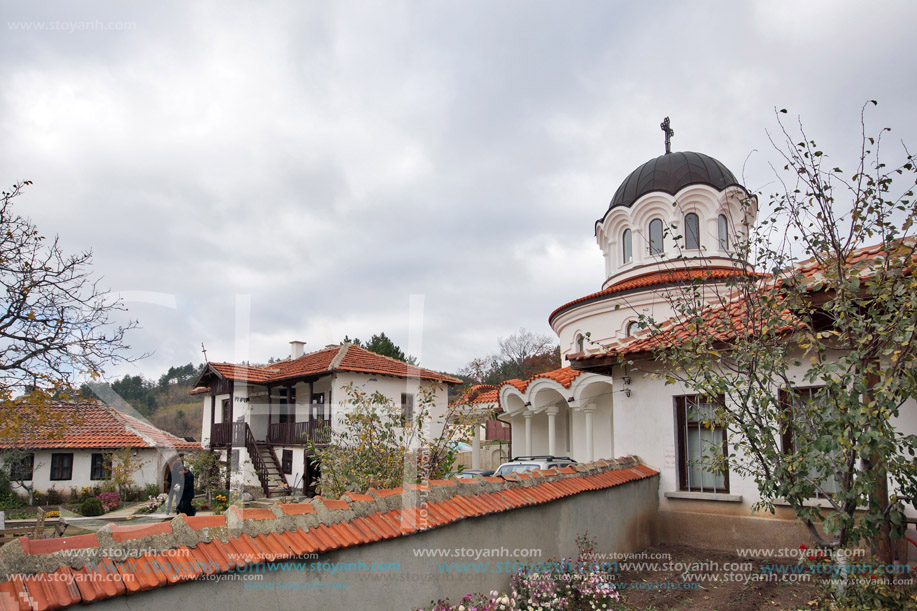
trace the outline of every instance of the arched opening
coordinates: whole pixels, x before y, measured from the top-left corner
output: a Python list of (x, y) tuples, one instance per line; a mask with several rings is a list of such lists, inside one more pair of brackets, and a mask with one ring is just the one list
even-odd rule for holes
[[(610, 381), (603, 380), (590, 383), (578, 393), (577, 404), (578, 408), (575, 415), (574, 424), (573, 446), (577, 454), (574, 459), (584, 461), (614, 458), (616, 450), (614, 436), (614, 387)], [(590, 447), (590, 434), (591, 440), (592, 456), (588, 456)]]
[(631, 263), (633, 258), (632, 253), (632, 234), (630, 229), (625, 229), (622, 236), (622, 258), (623, 264)]
[(700, 248), (699, 231), (699, 218), (697, 214), (693, 213), (689, 213), (684, 216), (685, 230), (685, 248), (691, 250), (696, 250)]
[[(568, 456), (571, 450), (570, 427), (570, 409), (565, 397), (553, 388), (544, 388), (536, 392), (532, 399), (533, 409), (537, 412), (535, 432), (535, 442), (532, 449), (535, 454), (552, 454), (556, 456)], [(552, 440), (552, 419), (553, 421), (553, 443)]]
[(637, 321), (630, 321), (626, 326), (625, 337), (633, 337), (639, 330), (639, 325)]
[(661, 219), (656, 218), (649, 222), (649, 247), (651, 255), (659, 255), (663, 254), (663, 225)]
[(718, 234), (719, 248), (722, 250), (728, 250), (729, 246), (728, 229), (728, 224), (726, 216), (723, 214), (718, 215)]

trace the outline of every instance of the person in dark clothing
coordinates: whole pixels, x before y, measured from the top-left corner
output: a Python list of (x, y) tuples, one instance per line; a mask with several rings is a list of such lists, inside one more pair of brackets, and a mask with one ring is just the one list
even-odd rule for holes
[(182, 488), (180, 500), (177, 507), (177, 512), (186, 514), (188, 516), (195, 516), (196, 510), (191, 503), (194, 496), (194, 477), (190, 470), (184, 466), (184, 480)]

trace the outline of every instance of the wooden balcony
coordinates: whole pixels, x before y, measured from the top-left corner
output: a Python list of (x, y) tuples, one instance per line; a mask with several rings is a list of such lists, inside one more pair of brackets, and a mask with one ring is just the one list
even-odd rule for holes
[(320, 445), (330, 443), (331, 420), (312, 420), (303, 422), (289, 423), (273, 423), (269, 425), (266, 442), (271, 445), (294, 446), (304, 446), (310, 442)]
[(247, 423), (243, 422), (237, 422), (233, 423), (214, 423), (211, 429), (210, 446), (213, 448), (233, 448), (245, 446), (245, 442)]

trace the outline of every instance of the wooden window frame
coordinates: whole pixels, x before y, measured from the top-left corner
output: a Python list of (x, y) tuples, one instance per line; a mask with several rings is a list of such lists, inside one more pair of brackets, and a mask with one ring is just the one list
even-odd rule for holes
[[(50, 478), (51, 481), (67, 481), (72, 480), (73, 465), (74, 459), (74, 453), (51, 453)], [(63, 471), (66, 466), (66, 473)]]
[[(32, 481), (34, 478), (34, 453), (29, 453), (17, 458), (19, 459), (12, 462), (9, 467), (11, 481)], [(29, 477), (21, 477), (27, 473)]]
[[(689, 399), (697, 405), (703, 397), (696, 395), (682, 395), (674, 397), (674, 404), (676, 427), (676, 447), (679, 490), (693, 492), (705, 492), (717, 494), (730, 494), (729, 468), (725, 469), (723, 473), (723, 488), (717, 488), (709, 489), (697, 486), (688, 486), (687, 439), (687, 429), (698, 429), (703, 428), (702, 421), (687, 421), (687, 411)], [(725, 428), (716, 425), (712, 430), (721, 432), (722, 438), (722, 449), (724, 457), (728, 458), (728, 442)]]
[(401, 415), (403, 427), (413, 423), (414, 419), (414, 395), (410, 393), (401, 393)]
[(91, 453), (90, 480), (96, 481), (111, 480), (112, 459), (111, 454), (101, 453)]

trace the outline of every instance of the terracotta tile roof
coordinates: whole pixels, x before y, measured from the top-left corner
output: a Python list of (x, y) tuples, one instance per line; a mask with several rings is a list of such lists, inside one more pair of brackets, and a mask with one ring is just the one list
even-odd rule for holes
[(456, 399), (454, 403), (461, 404), (477, 404), (494, 403), (498, 402), (498, 394), (497, 387), (486, 384), (472, 385), (468, 390)]
[(570, 388), (572, 383), (582, 372), (569, 367), (565, 367), (547, 372), (537, 374), (524, 381), (516, 379), (506, 380), (499, 385), (497, 392), (499, 395), (499, 388), (505, 385), (511, 385), (524, 394), (529, 385), (536, 379), (545, 378), (553, 380), (559, 383), (565, 388)]
[[(353, 344), (346, 343), (341, 345), (330, 346), (293, 360), (289, 359), (263, 366), (252, 366), (227, 363), (208, 363), (208, 367), (225, 379), (250, 381), (256, 383), (265, 383), (326, 374), (335, 371), (344, 371), (375, 374), (406, 378), (413, 377), (452, 384), (460, 384), (461, 380), (446, 374), (410, 365), (402, 361), (374, 353)], [(201, 380), (209, 373), (206, 367)]]
[(46, 408), (52, 416), (46, 420), (51, 424), (28, 429), (15, 439), (0, 439), (0, 448), (25, 447), (33, 449), (96, 448), (173, 448), (181, 450), (201, 449), (200, 442), (189, 442), (109, 406), (97, 403), (53, 405)]
[(598, 292), (571, 301), (555, 309), (549, 316), (549, 323), (560, 313), (576, 305), (605, 298), (612, 295), (639, 288), (647, 288), (660, 285), (685, 282), (697, 280), (705, 281), (714, 280), (723, 280), (744, 275), (747, 273), (730, 267), (705, 267), (693, 269), (679, 269), (656, 271), (620, 281)]
[[(426, 531), (468, 518), (546, 503), (569, 496), (657, 476), (659, 472), (640, 463), (634, 456), (612, 461), (602, 460), (569, 468), (539, 472), (536, 477), (502, 478), (427, 482), (423, 488), (437, 487), (436, 501), (422, 500), (420, 505), (400, 505), (412, 502), (411, 497), (389, 499), (403, 489), (372, 490), (340, 500), (315, 498), (308, 504), (274, 504), (270, 510), (229, 508), (223, 515), (189, 517), (182, 515), (163, 523), (129, 526), (107, 525), (92, 535), (35, 541), (23, 537), (0, 548), (0, 609), (55, 609), (131, 594), (252, 565), (347, 548)], [(117, 574), (120, 580), (106, 577)]]
[[(762, 301), (737, 296), (727, 303), (708, 307), (702, 313), (699, 321), (673, 318), (663, 322), (658, 333), (653, 334), (646, 330), (621, 342), (607, 345), (604, 352), (588, 355), (582, 354), (568, 355), (568, 360), (575, 362), (585, 362), (613, 357), (646, 353), (682, 344), (697, 336), (700, 331), (715, 341), (728, 342), (743, 334), (757, 332), (755, 322), (772, 319), (775, 304), (783, 303), (777, 298), (768, 304), (768, 313), (762, 314), (757, 310), (762, 307)], [(797, 263), (777, 276), (759, 275), (758, 289), (762, 295), (771, 294), (786, 282), (801, 280), (802, 288), (808, 292), (821, 291), (822, 266), (812, 258)], [(880, 244), (854, 250), (848, 259), (848, 264), (861, 267), (866, 271), (861, 277), (868, 275), (869, 268), (888, 255)], [(779, 314), (784, 326), (768, 331), (776, 333), (789, 332), (802, 326), (802, 321), (796, 318), (788, 308)], [(917, 243), (911, 238), (901, 244), (902, 250), (906, 252)]]

